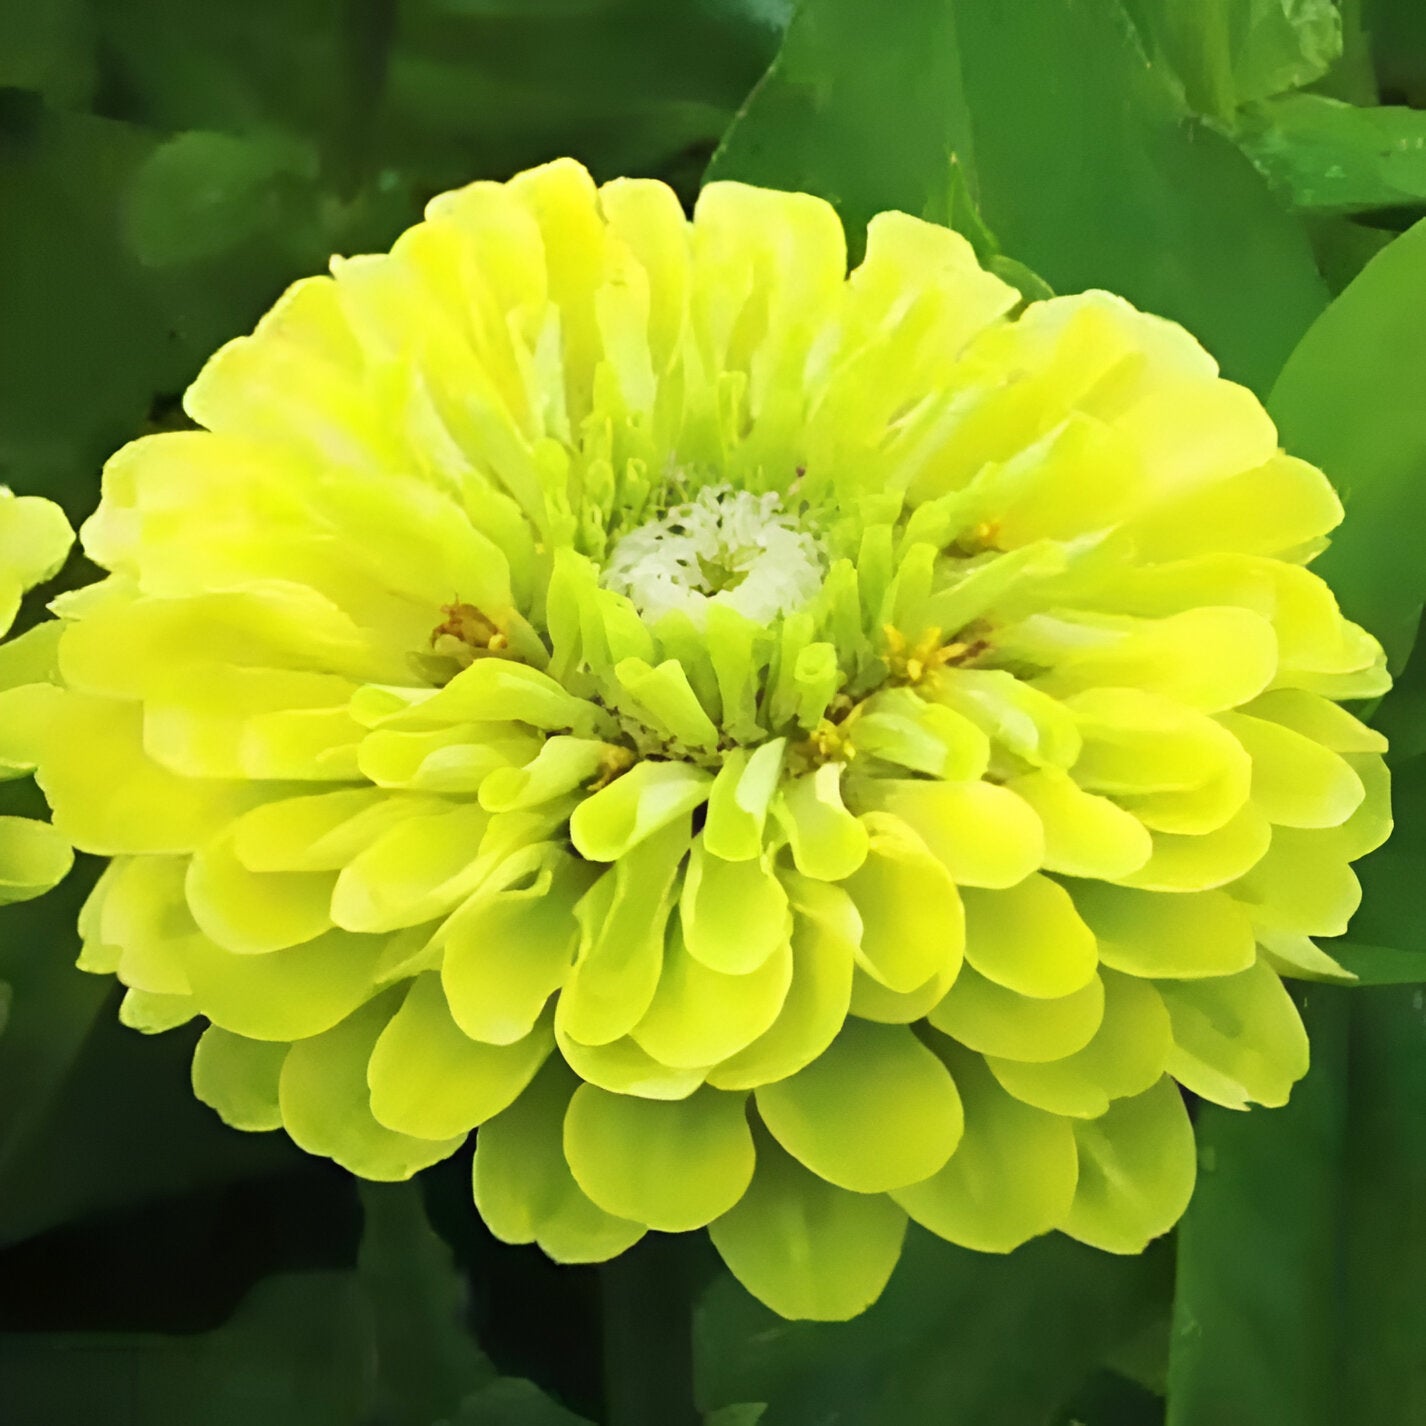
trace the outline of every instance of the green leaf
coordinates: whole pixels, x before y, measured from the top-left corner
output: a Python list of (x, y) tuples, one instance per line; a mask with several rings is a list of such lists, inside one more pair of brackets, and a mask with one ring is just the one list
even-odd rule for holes
[(1228, 375), (1264, 390), (1327, 297), (1304, 233), (1280, 208), (1261, 177), (1227, 139), (1194, 122), (1172, 74), (1147, 62), (1132, 25), (1119, 3), (1046, 0), (1035, 5), (989, 6), (966, 0), (905, 0), (868, 25), (858, 0), (808, 0), (797, 13), (778, 58), (723, 142), (708, 176), (807, 189), (835, 203), (856, 240), (867, 217), (887, 206), (944, 221), (952, 218), (953, 160), (1002, 250), (1060, 292), (1107, 286), (1148, 309), (1185, 323), (1218, 356)]
[(1418, 1288), (1426, 1269), (1426, 1214), (1419, 1188), (1426, 1174), (1426, 1029), (1420, 988), (1382, 987), (1362, 990), (1314, 989), (1305, 998), (1316, 1063), (1287, 1109), (1243, 1117), (1206, 1105), (1198, 1121), (1202, 1169), (1198, 1191), (1180, 1227), (1175, 1322), (1169, 1372), (1169, 1426), (1334, 1426), (1344, 1422), (1413, 1426), (1426, 1410), (1426, 1308)]
[(803, 0), (773, 64), (722, 141), (704, 181), (727, 179), (816, 193), (834, 204), (843, 218), (854, 251), (859, 250), (866, 222), (881, 210), (896, 209), (935, 220), (947, 221), (954, 184), (967, 177), (974, 195), (971, 125), (958, 57), (956, 6), (940, 0), (907, 0), (882, 10), (875, 25), (868, 25), (865, 7), (856, 0)]
[(556, 1402), (528, 1380), (516, 1378), (501, 1378), (466, 1399), (452, 1421), (452, 1426), (590, 1426), (589, 1422)]
[(0, 86), (34, 90), (54, 104), (83, 104), (89, 99), (96, 77), (92, 20), (85, 0), (39, 0), (35, 3), (0, 6)]
[(148, 279), (120, 241), (117, 216), (123, 184), (151, 147), (151, 138), (129, 125), (85, 115), (51, 113), (29, 98), (8, 93), (0, 104), (0, 237), (0, 332), (0, 482), (60, 500), (74, 521), (88, 514), (96, 501), (98, 467), (111, 448), (142, 428), (155, 393), (178, 386), (187, 367), (181, 345), (172, 341), (162, 307)]
[(175, 136), (155, 149), (136, 171), (128, 191), (125, 214), (126, 237), (135, 255), (147, 266), (163, 267), (220, 255), (283, 218), (281, 181), (292, 176), (310, 176), (316, 162), (300, 145), (275, 135), (240, 138), (220, 133), (193, 131)]
[(357, 1272), (370, 1304), (375, 1345), (375, 1393), (377, 1414), (386, 1426), (424, 1426), (452, 1415), (465, 1397), (488, 1383), (495, 1371), (464, 1327), (465, 1287), (453, 1264), (450, 1251), (428, 1222), (419, 1188), (413, 1183), (387, 1184), (360, 1182), (364, 1227)]
[(1421, 371), (1426, 368), (1426, 224), (1416, 224), (1371, 261), (1313, 325), (1291, 356), (1267, 402), (1286, 449), (1324, 468), (1342, 495), (1347, 514), (1330, 547), (1313, 566), (1332, 584), (1346, 612), (1384, 641), (1393, 669), (1400, 669), (1414, 639), (1426, 594), (1426, 480), (1426, 403), (1421, 400)]
[(1396, 983), (1426, 980), (1426, 973), (1416, 974), (1418, 965), (1426, 972), (1426, 919), (1422, 916), (1420, 888), (1426, 876), (1426, 756), (1415, 756), (1393, 769), (1393, 800), (1396, 824), (1392, 837), (1355, 867), (1363, 888), (1362, 905), (1350, 923), (1349, 942), (1336, 949), (1330, 942), (1325, 949), (1367, 983)]
[(1335, 1240), (1341, 1203), (1339, 1154), (1345, 1124), (1348, 1003), (1342, 991), (1313, 989), (1306, 997), (1314, 1066), (1285, 1109), (1244, 1114), (1205, 1104), (1197, 1116), (1200, 1174), (1194, 1197), (1179, 1227), (1175, 1312), (1168, 1385), (1168, 1426), (1340, 1426), (1335, 1400)]
[(1199, 113), (1227, 120), (1238, 106), (1318, 80), (1342, 53), (1342, 20), (1334, 0), (1125, 0), (1151, 55), (1169, 65), (1181, 79), (1190, 105)]
[(226, 1326), (202, 1335), (23, 1333), (0, 1336), (0, 1369), (7, 1419), (25, 1426), (148, 1426), (365, 1426), (368, 1345), (363, 1328), (363, 1306), (352, 1275), (344, 1273), (309, 1273), (273, 1277), (257, 1285)]
[(1293, 94), (1244, 111), (1233, 137), (1279, 192), (1298, 208), (1343, 213), (1426, 203), (1426, 112), (1399, 106), (1361, 107), (1316, 94)]
[(697, 1376), (704, 1409), (723, 1403), (765, 1401), (769, 1406), (760, 1426), (928, 1426), (984, 1422), (1002, 1426), (1039, 1426), (1065, 1405), (1114, 1346), (1127, 1339), (1167, 1300), (1166, 1261), (1159, 1251), (1125, 1259), (1097, 1252), (1058, 1236), (1039, 1239), (1005, 1257), (958, 1249), (913, 1228), (901, 1263), (883, 1297), (858, 1319), (838, 1324), (784, 1321), (757, 1303), (727, 1276), (716, 1281), (700, 1304), (696, 1321)]
[(1347, 1198), (1342, 1226), (1346, 1263), (1341, 1315), (1343, 1334), (1340, 1362), (1347, 1400), (1337, 1422), (1370, 1422), (1374, 1426), (1412, 1426), (1426, 1419), (1426, 1301), (1420, 1289), (1426, 1274), (1426, 1088), (1426, 1017), (1420, 988), (1383, 988), (1356, 992), (1352, 998), (1349, 1132), (1344, 1155)]
[(193, 1098), (187, 1073), (196, 1030), (186, 1027), (151, 1038), (119, 1024), (113, 979), (79, 972), (74, 963), (79, 948), (74, 927), (78, 905), (89, 886), (79, 872), (57, 890), (36, 901), (6, 907), (0, 914), (0, 977), (14, 988), (10, 1019), (0, 1044), (0, 1244), (15, 1242), (74, 1219), (206, 1185), (272, 1172), (296, 1162), (297, 1153), (281, 1136), (236, 1134)]

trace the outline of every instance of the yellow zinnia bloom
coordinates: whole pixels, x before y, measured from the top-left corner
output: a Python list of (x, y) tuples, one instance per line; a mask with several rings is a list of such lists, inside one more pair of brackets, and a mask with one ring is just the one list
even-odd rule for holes
[(1113, 1251), (1137, 1251), (1181, 1214), (1194, 1181), (1193, 1137), (1178, 1085), (1226, 1105), (1281, 1104), (1308, 1064), (1306, 1037), (1280, 974), (1333, 972), (1309, 937), (1341, 933), (1357, 901), (1350, 868), (1389, 828), (1381, 739), (1336, 704), (1386, 688), (1381, 651), (1305, 567), (1342, 512), (1321, 472), (1280, 452), (1271, 420), (1182, 330), (1101, 292), (1023, 305), (954, 232), (893, 212), (876, 218), (852, 273), (836, 214), (817, 198), (715, 183), (689, 219), (658, 182), (595, 183), (569, 161), (440, 196), (387, 255), (336, 261), (212, 359), (185, 398), (197, 431), (148, 436), (113, 457), (84, 548), (110, 577), (60, 602), (59, 671), (31, 750), (62, 833), (111, 862), (84, 913), (84, 965), (126, 982), (126, 1019), (146, 1030), (207, 1017), (193, 1070), (197, 1092), (235, 1126), (285, 1129), (298, 1144), (371, 1178), (403, 1178), (452, 1153), (476, 1125), (474, 1200), (494, 1233), (573, 1262), (611, 1257), (646, 1232), (704, 1228), (749, 1289), (787, 1316), (848, 1317), (876, 1297), (895, 1264), (908, 1215), (954, 1242), (999, 1252), (1053, 1228)]

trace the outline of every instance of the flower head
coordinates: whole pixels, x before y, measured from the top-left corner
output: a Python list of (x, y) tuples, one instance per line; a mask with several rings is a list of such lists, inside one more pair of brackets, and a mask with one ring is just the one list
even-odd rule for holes
[(86, 967), (118, 973), (141, 1029), (207, 1017), (193, 1070), (197, 1093), (236, 1126), (271, 1128), (367, 1177), (402, 1178), (450, 1154), (477, 1125), (474, 1199), (494, 1233), (572, 1262), (612, 1256), (647, 1231), (703, 1228), (748, 1287), (786, 1315), (849, 1316), (877, 1295), (894, 1265), (908, 1215), (955, 1242), (999, 1252), (1052, 1228), (1115, 1251), (1134, 1251), (1173, 1223), (1190, 1195), (1195, 1154), (1178, 1084), (1227, 1105), (1281, 1104), (1307, 1064), (1307, 1041), (1280, 974), (1334, 971), (1308, 937), (1340, 933), (1356, 902), (1350, 863), (1386, 835), (1382, 740), (1335, 703), (1385, 688), (1382, 655), (1305, 566), (1341, 513), (1322, 474), (1280, 452), (1270, 419), (1182, 330), (1100, 292), (1021, 306), (957, 234), (894, 212), (877, 217), (851, 276), (839, 221), (819, 199), (721, 183), (704, 190), (691, 223), (658, 182), (595, 184), (574, 163), (442, 195), (388, 255), (339, 261), (213, 358), (186, 397), (197, 431), (148, 436), (114, 456), (84, 545), (110, 577), (61, 601), (60, 674), (35, 753), (60, 828), (111, 862), (84, 914)]
[[(0, 485), (0, 638), (9, 632), (26, 591), (56, 575), (73, 544), (73, 533), (59, 507), (44, 499), (18, 496)], [(30, 818), (0, 814), (0, 905), (28, 899), (47, 891), (67, 874), (73, 861), (72, 848), (51, 826)], [(33, 770), (33, 764), (18, 747), (17, 727), (30, 691), (26, 686), (49, 677), (53, 668), (57, 626), (45, 624), (0, 648), (0, 689), (12, 690), (10, 727), (0, 723), (0, 779), (22, 777)]]

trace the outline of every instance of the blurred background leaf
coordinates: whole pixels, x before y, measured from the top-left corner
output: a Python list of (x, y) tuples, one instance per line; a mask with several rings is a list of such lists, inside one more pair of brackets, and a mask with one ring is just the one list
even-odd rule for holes
[(1114, 1258), (1059, 1237), (1036, 1240), (1004, 1258), (958, 1249), (913, 1226), (897, 1269), (883, 1297), (859, 1318), (840, 1324), (783, 1321), (723, 1273), (700, 1303), (697, 1321), (699, 1395), (705, 1407), (750, 1400), (767, 1403), (760, 1426), (943, 1426), (947, 1423), (1043, 1426), (1084, 1387), (1108, 1357), (1169, 1306), (1171, 1265), (1161, 1249), (1133, 1258)]
[[(1264, 390), (1328, 297), (1307, 236), (1232, 142), (1194, 120), (1170, 71), (1147, 59), (1136, 30), (1117, 0), (1049, 0), (1017, 6), (906, 0), (870, 29), (858, 0), (807, 0), (799, 9), (777, 60), (729, 132), (710, 167), (710, 176), (809, 189), (833, 201), (856, 237), (870, 215), (888, 205), (939, 221), (951, 221), (952, 165), (958, 170), (985, 226), (1002, 249), (1060, 292), (1107, 286), (1146, 308), (1186, 323), (1220, 359), (1228, 375)], [(908, 70), (906, 55), (925, 56)]]

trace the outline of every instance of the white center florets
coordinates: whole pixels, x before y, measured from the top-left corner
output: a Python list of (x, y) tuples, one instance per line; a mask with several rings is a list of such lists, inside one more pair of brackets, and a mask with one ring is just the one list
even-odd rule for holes
[(605, 587), (627, 595), (650, 626), (675, 609), (684, 612), (698, 628), (704, 628), (709, 605), (725, 605), (763, 626), (806, 605), (822, 586), (826, 564), (820, 542), (785, 511), (777, 493), (754, 494), (725, 485), (702, 488), (694, 499), (629, 532), (616, 542), (600, 580)]

